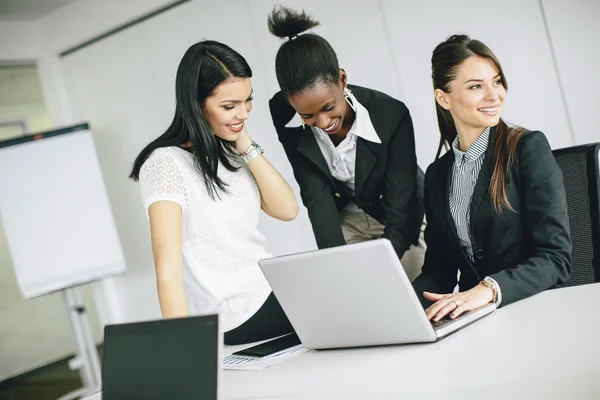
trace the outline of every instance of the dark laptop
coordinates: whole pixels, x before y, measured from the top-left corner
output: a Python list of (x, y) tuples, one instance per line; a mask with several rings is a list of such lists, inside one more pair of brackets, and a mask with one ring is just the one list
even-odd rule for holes
[(220, 369), (218, 315), (208, 315), (183, 318), (105, 326), (102, 365), (102, 400), (142, 399), (147, 400), (158, 400), (217, 399), (218, 370)]

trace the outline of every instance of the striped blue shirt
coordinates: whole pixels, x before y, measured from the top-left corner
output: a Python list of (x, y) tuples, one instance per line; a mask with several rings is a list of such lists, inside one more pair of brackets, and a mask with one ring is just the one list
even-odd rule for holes
[(469, 226), (470, 222), (470, 206), (472, 197), (481, 168), (485, 158), (485, 154), (488, 144), (490, 128), (488, 127), (482, 133), (470, 146), (465, 153), (459, 149), (459, 137), (457, 136), (452, 144), (452, 149), (454, 154), (454, 158), (451, 187), (449, 194), (449, 205), (451, 214), (456, 226), (457, 232), (461, 245), (472, 261), (474, 260)]

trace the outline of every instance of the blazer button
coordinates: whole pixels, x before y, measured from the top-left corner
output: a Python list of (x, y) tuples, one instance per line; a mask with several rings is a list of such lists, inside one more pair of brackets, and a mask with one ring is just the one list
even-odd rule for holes
[(379, 197), (380, 201), (383, 197), (383, 195), (380, 195)]
[(479, 260), (483, 259), (484, 258), (484, 254), (483, 249), (477, 249), (474, 253), (475, 257)]
[(336, 198), (341, 198), (341, 196), (339, 192), (336, 192), (335, 195)]

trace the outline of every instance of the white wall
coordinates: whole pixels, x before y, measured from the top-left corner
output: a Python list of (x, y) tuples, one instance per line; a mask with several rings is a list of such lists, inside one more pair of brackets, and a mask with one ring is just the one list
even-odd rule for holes
[[(543, 9), (547, 19), (549, 31), (558, 66), (559, 73), (563, 86), (568, 110), (575, 137), (576, 143), (600, 142), (600, 134), (597, 128), (597, 116), (600, 109), (600, 81), (598, 77), (600, 69), (600, 25), (598, 21), (600, 17), (600, 0), (579, 0), (575, 2), (559, 0), (542, 0)], [(567, 135), (566, 131), (562, 134)]]
[(43, 50), (38, 56), (43, 56), (57, 54), (82, 43), (108, 31), (176, 1), (177, 0), (76, 0), (37, 20), (36, 25), (43, 38)]
[(419, 160), (425, 166), (433, 161), (437, 147), (433, 143), (439, 140), (431, 75), (431, 57), (434, 47), (452, 34), (463, 33), (480, 40), (490, 47), (502, 64), (509, 86), (508, 94), (504, 106), (503, 117), (507, 122), (544, 132), (554, 148), (571, 145), (566, 116), (560, 96), (557, 77), (554, 71), (548, 42), (546, 38), (542, 17), (537, 0), (505, 0), (500, 7), (498, 3), (483, 3), (477, 0), (456, 0), (452, 2), (435, 2), (435, 7), (429, 2), (413, 2), (409, 8), (405, 3), (392, 0), (383, 0), (384, 15), (392, 40), (392, 47), (405, 93), (405, 99), (413, 115)]
[(0, 21), (0, 61), (8, 61), (12, 62), (19, 61), (29, 61), (37, 59), (41, 53), (43, 48), (41, 39), (36, 25), (32, 22), (27, 22), (21, 21), (17, 22), (9, 21)]
[[(116, 285), (119, 299), (111, 298), (107, 300), (118, 308), (118, 314), (111, 315), (112, 322), (119, 322), (123, 320), (159, 317), (155, 285), (153, 281), (153, 263), (149, 243), (149, 228), (141, 205), (138, 185), (127, 178), (134, 158), (145, 144), (167, 126), (166, 110), (160, 106), (160, 94), (153, 83), (154, 77), (148, 57), (148, 47), (144, 44), (146, 32), (144, 25), (138, 25), (63, 59), (64, 76), (72, 90), (71, 97), (76, 104), (75, 119), (89, 121), (102, 170), (121, 239), (128, 268), (126, 276), (108, 280)], [(105, 60), (119, 60), (113, 63)]]

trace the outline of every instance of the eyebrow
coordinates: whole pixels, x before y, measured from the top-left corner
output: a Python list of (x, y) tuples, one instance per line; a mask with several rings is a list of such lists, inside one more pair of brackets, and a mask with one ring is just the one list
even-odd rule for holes
[(220, 104), (227, 103), (241, 103), (246, 101), (252, 97), (253, 93), (253, 88), (249, 96), (244, 101), (238, 100), (225, 100), (221, 102), (220, 103)]
[[(471, 79), (466, 81), (465, 80), (464, 84), (471, 82), (483, 82), (483, 80), (481, 79)], [(499, 73), (492, 79), (495, 79), (501, 76), (501, 74)]]
[[(335, 99), (329, 101), (318, 111), (325, 111), (326, 108), (328, 108), (334, 103)], [(312, 113), (298, 113), (301, 115), (312, 115)]]

